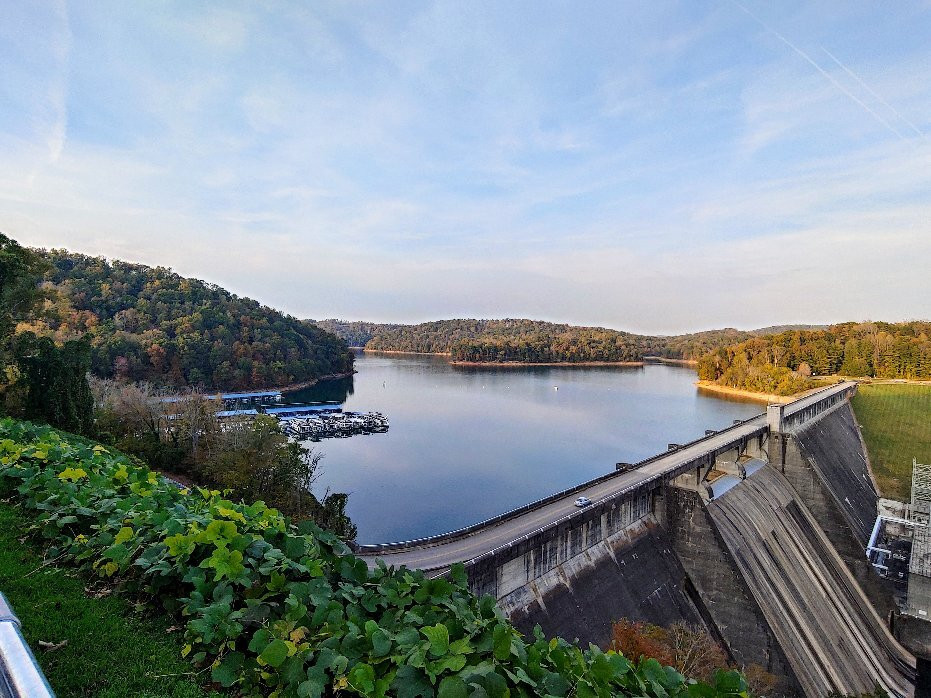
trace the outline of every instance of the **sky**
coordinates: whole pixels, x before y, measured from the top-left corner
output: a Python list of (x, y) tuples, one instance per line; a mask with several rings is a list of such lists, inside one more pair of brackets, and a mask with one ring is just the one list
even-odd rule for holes
[(301, 317), (407, 322), (456, 317), (525, 317), (653, 333), (870, 319), (895, 321), (931, 317), (931, 2), (692, 0), (680, 2), (401, 2), (0, 2), (0, 231), (30, 246), (55, 247), (172, 268)]

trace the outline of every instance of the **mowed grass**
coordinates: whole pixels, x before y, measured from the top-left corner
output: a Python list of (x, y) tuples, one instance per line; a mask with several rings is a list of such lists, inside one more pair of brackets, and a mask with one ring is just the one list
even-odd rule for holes
[[(57, 696), (61, 698), (77, 697), (122, 698), (203, 698), (222, 695), (205, 691), (199, 684), (206, 674), (194, 675), (192, 665), (180, 657), (181, 632), (168, 632), (169, 624), (165, 618), (141, 618), (125, 599), (114, 596), (96, 598), (85, 591), (86, 580), (44, 563), (39, 549), (30, 542), (20, 542), (28, 524), (10, 504), (0, 502), (0, 588), (21, 620), (24, 634)], [(44, 650), (38, 642), (68, 643), (58, 649)]]
[(861, 384), (853, 401), (853, 407), (867, 446), (873, 471), (883, 496), (902, 501), (910, 501), (912, 461), (916, 457), (920, 463), (931, 464), (931, 386), (907, 384)]

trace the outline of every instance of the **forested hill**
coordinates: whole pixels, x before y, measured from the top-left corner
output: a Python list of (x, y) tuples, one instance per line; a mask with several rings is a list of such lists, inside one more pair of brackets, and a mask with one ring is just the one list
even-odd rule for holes
[(376, 334), (389, 331), (395, 331), (407, 326), (396, 324), (389, 324), (358, 321), (345, 321), (334, 319), (308, 320), (306, 322), (317, 326), (341, 338), (351, 347), (364, 347)]
[(152, 381), (177, 387), (193, 386), (211, 389), (243, 389), (277, 387), (314, 380), (320, 376), (352, 371), (352, 356), (344, 342), (333, 334), (206, 282), (182, 277), (168, 269), (91, 257), (60, 250), (43, 253), (51, 264), (44, 278), (53, 293), (45, 317), (26, 328), (53, 335), (58, 341), (86, 333), (92, 348), (92, 371), (99, 376)]
[(644, 356), (651, 355), (677, 359), (696, 360), (711, 350), (737, 343), (781, 328), (751, 331), (741, 331), (729, 328), (675, 336), (657, 336), (641, 335), (600, 327), (580, 327), (523, 319), (485, 320), (465, 319), (443, 320), (411, 325), (386, 324), (329, 319), (315, 322), (321, 327), (338, 335), (351, 345), (373, 350), (449, 354), (453, 360), (484, 362), (514, 361), (533, 362), (638, 361)]
[(722, 385), (759, 391), (783, 393), (794, 392), (808, 376), (837, 374), (858, 377), (931, 379), (931, 322), (913, 321), (902, 323), (869, 322), (836, 324), (822, 330), (804, 331), (791, 331), (752, 339), (709, 352), (699, 361), (699, 377)]

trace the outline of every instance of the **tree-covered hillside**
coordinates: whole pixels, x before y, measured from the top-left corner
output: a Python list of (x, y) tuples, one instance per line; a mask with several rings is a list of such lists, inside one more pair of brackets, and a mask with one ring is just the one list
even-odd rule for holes
[(641, 359), (643, 344), (640, 336), (603, 328), (581, 327), (522, 319), (484, 320), (457, 319), (431, 322), (380, 331), (366, 345), (367, 349), (438, 353), (449, 353), (452, 360), (465, 361), (573, 362), (578, 361), (632, 361)]
[(711, 351), (700, 359), (699, 377), (728, 386), (768, 392), (784, 383), (783, 389), (787, 390), (808, 376), (838, 374), (858, 377), (931, 379), (931, 322), (912, 321), (898, 324), (880, 322), (844, 323), (813, 331), (790, 331), (764, 337), (756, 337), (743, 342)]
[(41, 334), (49, 334), (59, 341), (83, 334), (91, 341), (91, 369), (97, 376), (145, 380), (168, 385), (226, 389), (265, 388), (309, 381), (327, 375), (352, 371), (352, 356), (342, 340), (319, 328), (202, 281), (184, 278), (168, 269), (86, 256), (61, 250), (44, 253), (51, 265), (44, 278), (53, 296), (43, 318), (27, 327)]

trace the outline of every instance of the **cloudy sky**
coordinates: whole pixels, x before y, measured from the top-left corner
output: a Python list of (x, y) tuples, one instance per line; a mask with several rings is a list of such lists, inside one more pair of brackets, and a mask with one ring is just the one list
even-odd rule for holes
[(173, 268), (300, 316), (411, 322), (448, 317), (528, 317), (652, 332), (677, 332), (724, 326), (747, 328), (779, 323), (931, 317), (931, 8), (929, 2), (764, 2), (757, 0), (658, 2), (217, 2), (0, 2), (0, 230), (26, 244), (59, 247)]

